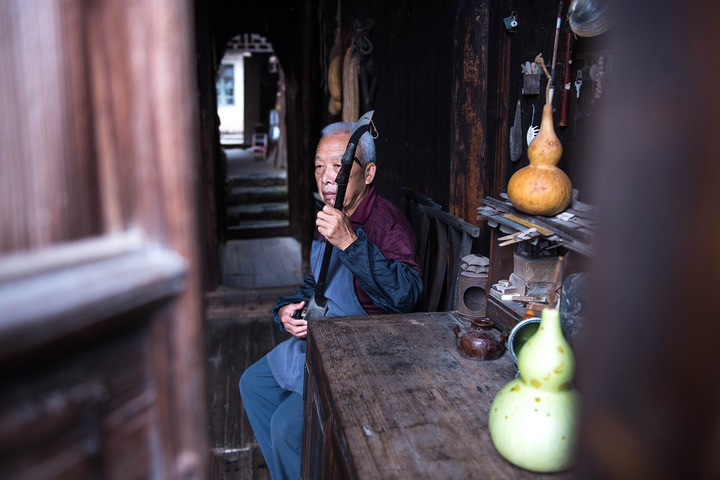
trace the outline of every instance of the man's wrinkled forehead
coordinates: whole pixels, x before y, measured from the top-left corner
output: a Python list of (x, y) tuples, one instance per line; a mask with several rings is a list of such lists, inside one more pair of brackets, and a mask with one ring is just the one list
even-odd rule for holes
[(316, 150), (315, 159), (330, 160), (337, 160), (341, 159), (346, 149), (347, 144), (349, 140), (349, 135), (334, 135), (323, 137), (319, 142)]

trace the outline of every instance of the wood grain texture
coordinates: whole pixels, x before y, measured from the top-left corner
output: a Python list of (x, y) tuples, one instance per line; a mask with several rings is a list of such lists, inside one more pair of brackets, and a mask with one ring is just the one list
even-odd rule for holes
[[(536, 478), (534, 474), (514, 467), (499, 456), (492, 443), (487, 427), (488, 411), (495, 395), (515, 374), (508, 354), (493, 362), (478, 362), (462, 357), (456, 348), (452, 326), (459, 324), (451, 313), (420, 313), (374, 317), (347, 317), (340, 319), (318, 319), (309, 325), (308, 355), (309, 381), (313, 386), (313, 396), (308, 395), (309, 410), (319, 409), (326, 419), (332, 415), (331, 431), (326, 427), (323, 436), (336, 435), (339, 450), (328, 467), (332, 470), (347, 468), (351, 478)], [(318, 444), (306, 445), (306, 455), (312, 455)]]
[(490, 14), (488, 8), (488, 2), (470, 2), (459, 2), (456, 14), (453, 36), (457, 42), (457, 46), (453, 50), (453, 70), (452, 149), (450, 161), (450, 203), (449, 212), (473, 223), (476, 219), (475, 211), (480, 200), (488, 191), (493, 170), (488, 167), (486, 155), (487, 113), (488, 44)]
[(218, 251), (225, 239), (224, 231), (226, 226), (224, 191), (225, 168), (220, 141), (214, 73), (218, 70), (213, 62), (212, 37), (209, 31), (208, 7), (206, 2), (195, 2), (195, 16), (197, 64), (199, 123), (199, 168), (201, 181), (200, 195), (201, 205), (203, 262), (205, 266), (204, 291), (214, 291), (220, 284), (220, 258)]
[(89, 87), (84, 74), (86, 65), (83, 53), (82, 2), (78, 0), (45, 2), (32, 0), (27, 2), (3, 2), (0, 6), (0, 25), (3, 47), (0, 51), (0, 62), (3, 66), (0, 76), (0, 207), (3, 226), (0, 236), (0, 252), (34, 249), (99, 233), (101, 225), (98, 217), (99, 193), (95, 184), (96, 166), (93, 160), (90, 111)]
[(254, 436), (243, 408), (238, 385), (242, 373), (251, 365), (265, 355), (280, 342), (286, 339), (290, 335), (281, 333), (268, 313), (261, 316), (236, 319), (213, 320), (209, 326), (208, 343), (206, 349), (208, 357), (208, 381), (211, 386), (209, 409), (212, 436), (211, 441), (212, 448), (235, 449), (245, 447), (254, 442)]
[(83, 10), (92, 97), (96, 152), (101, 187), (104, 230), (111, 232), (139, 226), (150, 238), (181, 256), (189, 268), (185, 288), (176, 301), (158, 314), (154, 327), (156, 376), (163, 387), (158, 389), (159, 417), (164, 442), (161, 449), (168, 476), (205, 476), (209, 465), (201, 452), (207, 452), (205, 396), (197, 393), (206, 390), (203, 348), (204, 327), (201, 294), (201, 270), (197, 240), (198, 224), (197, 176), (198, 164), (196, 82), (193, 13), (190, 1), (161, 0), (149, 3), (137, 0), (104, 2), (90, 1)]
[(153, 466), (153, 427), (155, 391), (146, 374), (151, 359), (147, 333), (147, 322), (144, 327), (101, 339), (98, 343), (78, 349), (77, 353), (56, 358), (52, 364), (39, 361), (26, 363), (21, 371), (2, 371), (3, 390), (0, 396), (0, 460), (4, 478), (13, 480), (41, 478), (78, 478), (139, 479), (148, 477), (157, 465)]
[(185, 280), (185, 265), (181, 258), (172, 252), (156, 248), (150, 248), (101, 260), (30, 276), (14, 282), (8, 282), (0, 286), (0, 310), (3, 314), (0, 324), (0, 361), (21, 353), (26, 354), (51, 342), (57, 342), (71, 335), (114, 321), (126, 321), (121, 315), (171, 297), (183, 291)]
[(419, 256), (421, 260), (424, 291), (420, 303), (420, 308), (424, 311), (448, 311), (457, 309), (459, 278), (462, 258), (471, 253), (473, 240), (479, 237), (480, 228), (465, 221), (458, 217), (438, 209), (422, 205), (418, 207), (423, 216), (421, 224), (418, 248)]
[(280, 332), (268, 313), (277, 297), (292, 294), (294, 289), (277, 289), (255, 290), (223, 289), (208, 295), (208, 330), (206, 344), (209, 417), (209, 426), (212, 455), (210, 479), (219, 480), (269, 480), (269, 472), (244, 410), (238, 385), (242, 372), (290, 335)]
[[(153, 444), (140, 444), (132, 433), (119, 438), (127, 445), (139, 445), (153, 459), (143, 463), (120, 457), (118, 461), (138, 466), (137, 472), (128, 466), (125, 472), (132, 477), (198, 478), (206, 476), (207, 449), (204, 383), (203, 333), (196, 191), (197, 168), (197, 122), (192, 1), (157, 1), (33, 0), (25, 2), (3, 2), (0, 6), (3, 69), (0, 78), (0, 215), (4, 227), (0, 236), (0, 253), (32, 251), (31, 268), (41, 267), (38, 274), (25, 270), (3, 286), (2, 307), (11, 307), (14, 335), (2, 335), (10, 343), (4, 355), (23, 345), (32, 348), (51, 334), (55, 340), (72, 331), (73, 335), (57, 349), (25, 350), (11, 360), (41, 359), (52, 366), (54, 353), (73, 354), (72, 349), (98, 338), (83, 329), (102, 318), (121, 326), (138, 327), (139, 318), (151, 327), (142, 331), (154, 344), (142, 374), (152, 389), (153, 416), (126, 417), (118, 426), (142, 424), (152, 429)], [(60, 243), (78, 242), (78, 251), (86, 238), (120, 233), (137, 228), (156, 251), (168, 253), (174, 260), (145, 251), (128, 253), (124, 258), (63, 257), (49, 263), (38, 250)], [(64, 435), (63, 423), (54, 434)], [(121, 463), (107, 466), (121, 470)], [(20, 332), (22, 342), (12, 340)]]

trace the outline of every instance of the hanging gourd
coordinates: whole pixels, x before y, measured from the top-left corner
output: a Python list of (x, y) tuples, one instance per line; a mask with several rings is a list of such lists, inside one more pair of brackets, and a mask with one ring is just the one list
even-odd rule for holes
[(330, 95), (328, 106), (328, 110), (331, 115), (336, 115), (340, 113), (342, 109), (342, 70), (343, 58), (341, 46), (340, 13), (340, 1), (338, 1), (337, 22), (334, 35), (334, 43), (330, 52), (330, 60), (328, 68), (327, 79), (328, 92)]
[(342, 74), (343, 85), (342, 86), (342, 120), (345, 122), (356, 122), (360, 115), (359, 108), (359, 94), (358, 73), (357, 58), (354, 53), (355, 47), (353, 38), (351, 47), (346, 50), (343, 63)]
[[(491, 406), (488, 422), (492, 440), (499, 453), (514, 465), (535, 472), (557, 472), (570, 468), (576, 436), (576, 421), (579, 400), (576, 391), (571, 388), (575, 364), (573, 353), (563, 335), (558, 309), (546, 308), (542, 311), (540, 324), (537, 331), (522, 347), (518, 355), (518, 365), (519, 376), (504, 386), (496, 396)], [(556, 270), (556, 286), (560, 266)]]
[(527, 153), (529, 161), (529, 165), (517, 171), (510, 179), (507, 189), (508, 196), (514, 207), (522, 212), (533, 215), (551, 216), (560, 213), (569, 205), (572, 194), (572, 184), (568, 177), (557, 165), (562, 155), (563, 149), (554, 129), (550, 96), (550, 77), (540, 54), (534, 61), (540, 65), (548, 79), (548, 84), (546, 88), (546, 103), (543, 108), (542, 118), (539, 132), (529, 145)]
[(330, 98), (328, 108), (330, 114), (335, 115), (339, 114), (342, 108), (342, 75), (341, 71), (342, 67), (342, 55), (336, 55), (330, 62), (328, 72), (328, 89), (330, 94)]

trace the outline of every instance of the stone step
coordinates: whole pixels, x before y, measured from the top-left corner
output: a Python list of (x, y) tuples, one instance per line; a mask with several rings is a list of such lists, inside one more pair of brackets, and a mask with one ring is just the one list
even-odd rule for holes
[(231, 189), (226, 198), (227, 205), (232, 205), (256, 203), (264, 203), (287, 202), (288, 196), (288, 192), (287, 185), (272, 185), (270, 186), (251, 186), (235, 187)]
[(276, 220), (280, 219), (284, 220), (289, 218), (289, 212), (288, 203), (260, 203), (229, 206), (226, 211), (228, 226), (238, 225), (240, 221), (272, 220)]
[(275, 219), (273, 220), (243, 220), (239, 221), (237, 225), (233, 227), (229, 227), (229, 229), (239, 229), (252, 230), (272, 228), (289, 227), (289, 219)]
[(230, 189), (237, 187), (253, 187), (272, 186), (287, 185), (287, 180), (285, 174), (278, 173), (277, 175), (259, 174), (252, 174), (237, 176), (230, 176), (227, 180), (227, 184)]

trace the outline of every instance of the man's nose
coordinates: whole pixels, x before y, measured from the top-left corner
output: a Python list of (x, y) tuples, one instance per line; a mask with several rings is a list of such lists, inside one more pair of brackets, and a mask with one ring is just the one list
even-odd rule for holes
[(323, 182), (327, 184), (333, 184), (335, 181), (337, 175), (337, 171), (336, 173), (333, 168), (328, 168), (330, 169), (325, 169), (325, 171), (323, 175)]

